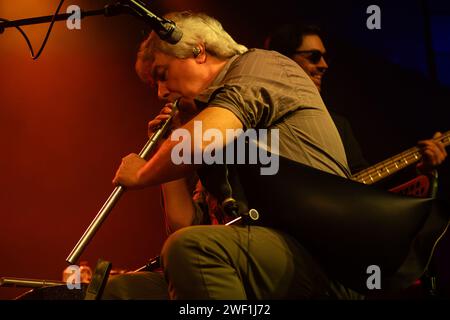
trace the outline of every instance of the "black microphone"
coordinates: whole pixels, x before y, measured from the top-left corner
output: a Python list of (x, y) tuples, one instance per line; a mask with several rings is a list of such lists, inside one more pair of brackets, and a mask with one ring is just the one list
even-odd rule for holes
[(183, 34), (181, 30), (177, 28), (175, 23), (171, 20), (159, 17), (154, 14), (147, 8), (147, 4), (140, 0), (126, 0), (126, 5), (136, 14), (145, 21), (151, 25), (153, 30), (157, 33), (160, 38), (161, 39), (171, 44), (177, 44), (181, 39)]

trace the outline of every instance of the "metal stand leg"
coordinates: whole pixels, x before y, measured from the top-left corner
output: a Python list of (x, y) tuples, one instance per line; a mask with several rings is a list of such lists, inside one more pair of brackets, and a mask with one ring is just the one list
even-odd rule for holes
[(154, 271), (159, 268), (161, 267), (160, 256), (156, 256), (152, 258), (151, 258), (147, 264), (133, 271), (134, 272), (148, 271), (149, 272)]

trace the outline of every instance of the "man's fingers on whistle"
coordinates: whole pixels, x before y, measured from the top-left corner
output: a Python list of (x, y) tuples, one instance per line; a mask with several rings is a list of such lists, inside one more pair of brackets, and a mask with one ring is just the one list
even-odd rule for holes
[(168, 117), (166, 118), (157, 119), (151, 120), (148, 124), (148, 129), (154, 129), (160, 126), (162, 122), (163, 121), (167, 119)]
[(122, 158), (122, 162), (123, 162), (130, 159), (139, 158), (139, 155), (138, 155), (134, 153), (131, 153)]
[(160, 114), (170, 114), (172, 111), (172, 105), (171, 107), (167, 107), (167, 105), (161, 110)]
[(156, 115), (155, 120), (159, 120), (162, 121), (167, 119), (171, 116), (168, 114), (161, 114), (157, 116)]

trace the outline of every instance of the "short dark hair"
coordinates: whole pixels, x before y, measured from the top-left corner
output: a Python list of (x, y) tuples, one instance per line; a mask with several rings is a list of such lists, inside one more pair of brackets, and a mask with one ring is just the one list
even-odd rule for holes
[(317, 35), (322, 38), (321, 31), (319, 27), (312, 24), (308, 24), (297, 23), (293, 24), (286, 24), (281, 26), (272, 32), (266, 39), (264, 45), (265, 49), (277, 51), (284, 55), (289, 57), (293, 55), (299, 46), (301, 46), (303, 40), (303, 36), (308, 35)]

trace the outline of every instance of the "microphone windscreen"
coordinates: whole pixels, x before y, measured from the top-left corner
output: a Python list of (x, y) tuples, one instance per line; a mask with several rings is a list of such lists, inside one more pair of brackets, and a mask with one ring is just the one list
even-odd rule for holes
[(178, 43), (181, 39), (183, 35), (183, 33), (180, 28), (175, 27), (171, 33), (166, 41), (170, 43), (170, 44), (174, 44)]

